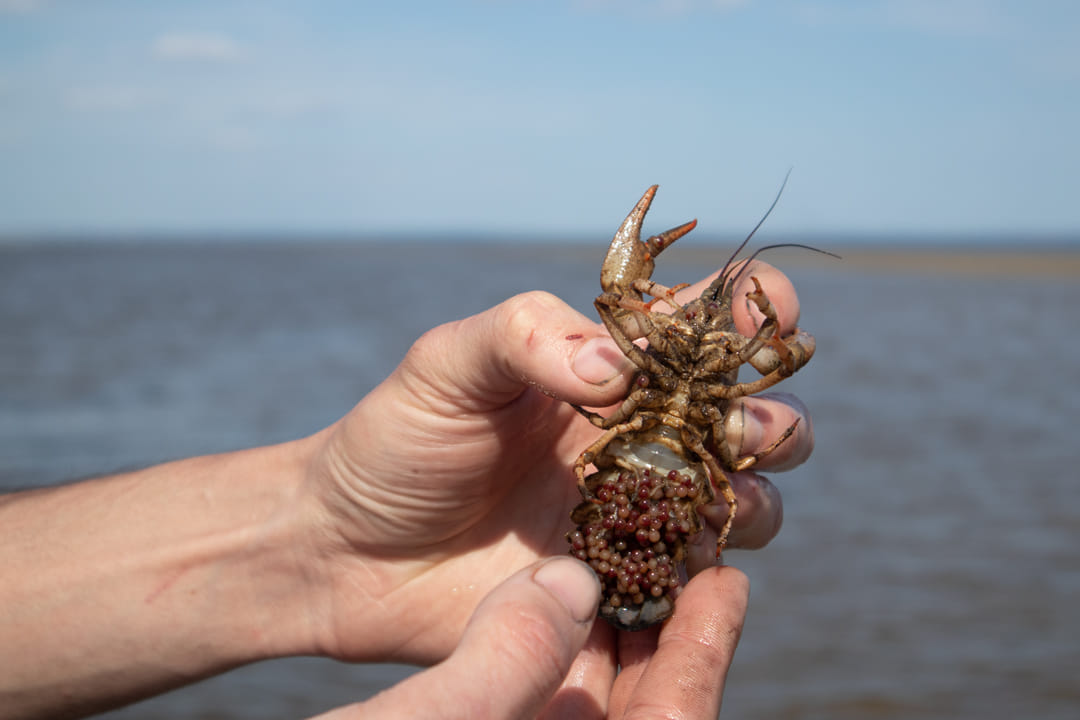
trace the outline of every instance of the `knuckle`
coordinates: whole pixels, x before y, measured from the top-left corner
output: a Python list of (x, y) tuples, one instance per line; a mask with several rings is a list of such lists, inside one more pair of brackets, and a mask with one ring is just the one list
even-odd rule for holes
[(415, 340), (409, 348), (402, 364), (403, 368), (415, 370), (421, 373), (424, 368), (433, 367), (432, 362), (447, 356), (446, 346), (453, 337), (462, 320), (438, 326), (428, 330)]
[(532, 349), (539, 341), (537, 330), (551, 313), (561, 302), (552, 294), (542, 291), (530, 291), (510, 298), (498, 306), (497, 320), (498, 330), (506, 339), (514, 345)]
[(701, 622), (693, 629), (670, 633), (667, 642), (680, 645), (680, 654), (688, 660), (684, 670), (684, 679), (688, 686), (709, 686), (718, 668), (727, 667), (733, 647), (738, 643), (742, 626), (732, 627), (723, 622), (724, 618), (709, 618)]
[(559, 683), (569, 667), (570, 660), (565, 643), (559, 636), (554, 625), (531, 608), (521, 606), (514, 609), (512, 622), (507, 623), (505, 629), (508, 635), (504, 660), (513, 667), (515, 676), (532, 685), (536, 692), (545, 692)]

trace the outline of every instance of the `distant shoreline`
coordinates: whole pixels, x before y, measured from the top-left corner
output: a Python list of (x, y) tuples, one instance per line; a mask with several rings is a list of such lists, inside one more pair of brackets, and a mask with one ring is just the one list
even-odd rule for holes
[[(606, 240), (594, 243), (517, 238), (511, 240), (415, 237), (361, 238), (335, 237), (257, 238), (155, 238), (79, 239), (72, 237), (37, 238), (0, 236), (0, 254), (29, 252), (98, 254), (120, 251), (177, 253), (226, 251), (241, 252), (408, 252), (433, 258), (443, 254), (485, 255), (528, 260), (558, 257), (567, 261), (599, 264), (606, 249)], [(892, 244), (871, 244), (829, 243), (827, 239), (814, 237), (808, 243), (842, 256), (839, 260), (799, 248), (781, 247), (768, 250), (761, 258), (783, 269), (812, 268), (842, 272), (852, 270), (889, 273), (950, 274), (1016, 277), (1080, 278), (1080, 244), (1027, 244), (1009, 247), (998, 243), (977, 245), (964, 243), (914, 244), (905, 241)], [(664, 254), (661, 264), (671, 266), (688, 265), (718, 267), (735, 248), (729, 240), (703, 245), (701, 237), (694, 242), (674, 246)]]
[[(784, 248), (771, 251), (762, 258), (768, 262), (781, 268), (808, 267), (837, 270), (856, 269), (869, 271), (932, 274), (952, 274), (1006, 276), (1080, 277), (1080, 246), (1074, 250), (1060, 248), (1013, 250), (980, 247), (962, 248), (954, 246), (940, 249), (883, 247), (879, 248), (853, 247), (827, 248), (840, 256), (839, 260), (798, 249)], [(706, 253), (697, 247), (683, 253), (682, 262), (693, 262), (684, 256), (698, 254), (702, 262), (706, 260)], [(707, 258), (715, 260), (716, 251), (708, 251)]]
[(1080, 251), (1013, 251), (973, 249), (968, 251), (946, 250), (937, 251), (927, 250), (918, 251), (872, 250), (862, 249), (841, 254), (844, 262), (864, 269), (913, 272), (986, 275), (1027, 276), (1080, 277)]

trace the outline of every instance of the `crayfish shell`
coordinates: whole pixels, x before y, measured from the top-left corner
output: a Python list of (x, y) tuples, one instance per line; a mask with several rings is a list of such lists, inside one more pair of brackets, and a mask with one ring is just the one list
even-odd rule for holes
[[(780, 195), (701, 295), (680, 305), (675, 292), (685, 285), (667, 287), (651, 280), (655, 257), (697, 225), (694, 220), (643, 240), (640, 227), (657, 189), (655, 185), (647, 190), (617, 230), (600, 269), (602, 293), (593, 302), (610, 336), (639, 370), (627, 395), (615, 411), (606, 417), (577, 405), (572, 406), (595, 427), (607, 431), (582, 451), (572, 466), (583, 501), (570, 514), (577, 528), (566, 535), (573, 555), (590, 564), (604, 586), (599, 614), (620, 629), (639, 630), (661, 622), (673, 613), (675, 600), (686, 579), (687, 544), (704, 528), (698, 510), (718, 494), (727, 505), (728, 516), (717, 532), (716, 553), (724, 549), (737, 509), (737, 497), (724, 470), (746, 469), (771, 452), (794, 433), (797, 420), (775, 442), (752, 456), (734, 457), (721, 436), (735, 399), (759, 393), (779, 383), (805, 365), (814, 353), (814, 339), (801, 331), (787, 338), (781, 336), (779, 314), (752, 271), (751, 261), (763, 250), (781, 246), (810, 247), (791, 243), (762, 247), (743, 262), (735, 261), (779, 199)], [(736, 299), (756, 306), (763, 319), (751, 336), (743, 337), (735, 328), (733, 305), (741, 279), (754, 286)], [(755, 381), (738, 382), (738, 369), (748, 362), (763, 375)], [(652, 309), (657, 302), (674, 310), (671, 314)], [(647, 339), (647, 350), (635, 343)], [(590, 462), (595, 471), (585, 475)]]
[(673, 610), (675, 597), (686, 580), (686, 542), (702, 530), (702, 521), (696, 509), (714, 498), (707, 470), (700, 463), (688, 461), (665, 444), (617, 437), (607, 449), (615, 465), (602, 468), (586, 477), (585, 483), (593, 498), (584, 500), (572, 511), (571, 520), (579, 526), (567, 535), (572, 554), (589, 564), (601, 580), (603, 591), (599, 615), (622, 630), (640, 630), (665, 620)]

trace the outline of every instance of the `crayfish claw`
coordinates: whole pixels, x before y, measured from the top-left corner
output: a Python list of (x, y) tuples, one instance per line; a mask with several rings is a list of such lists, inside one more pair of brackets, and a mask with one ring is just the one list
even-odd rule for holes
[(615, 236), (616, 241), (622, 238), (631, 238), (635, 240), (640, 240), (640, 231), (645, 216), (658, 189), (658, 185), (654, 184), (646, 190), (641, 198), (622, 223)]
[(640, 233), (643, 220), (659, 186), (654, 185), (649, 188), (624, 220), (615, 234), (604, 259), (601, 271), (601, 288), (608, 293), (626, 292), (630, 284), (637, 278), (650, 278), (654, 264), (647, 245), (641, 241)]
[(763, 376), (782, 368), (784, 377), (789, 376), (807, 364), (814, 354), (816, 346), (816, 342), (813, 336), (797, 328), (793, 335), (783, 338), (773, 338), (748, 361)]
[(646, 242), (652, 257), (655, 258), (660, 252), (680, 238), (687, 234), (697, 226), (697, 219), (695, 219), (681, 225), (649, 238)]

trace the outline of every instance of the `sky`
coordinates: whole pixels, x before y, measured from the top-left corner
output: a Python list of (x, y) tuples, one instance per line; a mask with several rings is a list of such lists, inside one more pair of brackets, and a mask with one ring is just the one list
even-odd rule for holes
[(648, 185), (661, 184), (645, 229), (658, 231), (696, 216), (701, 233), (741, 233), (754, 226), (791, 168), (791, 178), (767, 227), (774, 232), (864, 237), (892, 236), (1080, 235), (1080, 4), (1069, 0), (446, 0), (383, 2), (252, 0), (0, 0), (0, 236), (67, 234), (470, 234), (499, 237), (608, 238)]

